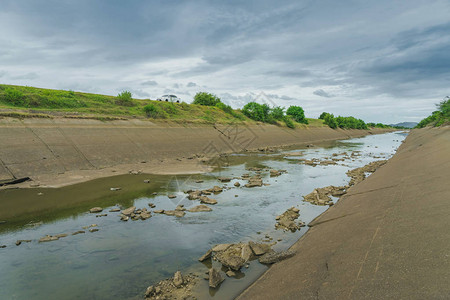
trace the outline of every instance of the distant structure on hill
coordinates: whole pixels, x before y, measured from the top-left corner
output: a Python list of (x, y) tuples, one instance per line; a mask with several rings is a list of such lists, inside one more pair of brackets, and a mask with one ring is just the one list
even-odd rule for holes
[(413, 128), (419, 123), (415, 122), (402, 122), (400, 123), (394, 124), (390, 124), (390, 126), (396, 127), (400, 127)]

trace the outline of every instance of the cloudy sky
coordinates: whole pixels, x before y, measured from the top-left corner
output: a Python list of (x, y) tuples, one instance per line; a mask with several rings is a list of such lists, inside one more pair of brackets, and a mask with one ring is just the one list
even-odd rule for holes
[(171, 92), (189, 103), (197, 91), (213, 92), (235, 108), (256, 99), (282, 106), (299, 105), (303, 107), (308, 117), (317, 117), (323, 111), (361, 118), (368, 122), (391, 123), (405, 121), (418, 121), (435, 109), (435, 104), (450, 94), (450, 1), (417, 0), (397, 1), (388, 0), (366, 1), (351, 0), (309, 1), (204, 1), (32, 0), (0, 0), (0, 83), (72, 90), (114, 95), (123, 90), (130, 90), (136, 98), (154, 98)]

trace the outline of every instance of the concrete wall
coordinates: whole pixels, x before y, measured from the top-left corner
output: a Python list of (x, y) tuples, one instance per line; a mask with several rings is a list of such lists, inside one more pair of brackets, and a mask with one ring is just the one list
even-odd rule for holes
[(0, 120), (0, 180), (43, 174), (56, 174), (71, 170), (87, 170), (168, 158), (181, 158), (201, 154), (213, 155), (223, 152), (230, 152), (261, 147), (308, 143), (312, 143), (325, 140), (342, 139), (366, 135), (369, 131), (357, 130), (333, 130), (327, 127), (295, 130), (269, 125), (239, 126), (186, 125), (160, 124), (138, 120), (101, 122), (96, 120), (68, 119), (20, 119), (4, 118)]

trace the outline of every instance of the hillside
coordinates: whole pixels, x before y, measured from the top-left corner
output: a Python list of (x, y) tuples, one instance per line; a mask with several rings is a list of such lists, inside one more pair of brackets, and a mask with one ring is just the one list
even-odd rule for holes
[(393, 127), (397, 127), (414, 128), (419, 123), (415, 122), (402, 122), (400, 123), (395, 124), (391, 124), (389, 125)]
[[(23, 118), (30, 117), (52, 118), (58, 116), (82, 119), (86, 118), (104, 120), (116, 120), (132, 118), (158, 120), (162, 122), (205, 124), (220, 123), (224, 124), (235, 123), (255, 124), (258, 123), (248, 118), (239, 110), (232, 110), (232, 112), (226, 112), (218, 107), (181, 103), (164, 102), (147, 99), (123, 99), (119, 97), (71, 91), (46, 89), (24, 86), (0, 85), (0, 116), (6, 116)], [(321, 127), (325, 126), (321, 120), (309, 119), (309, 127)], [(295, 127), (305, 128), (304, 124), (295, 123)], [(277, 122), (277, 126), (285, 126), (283, 122)]]

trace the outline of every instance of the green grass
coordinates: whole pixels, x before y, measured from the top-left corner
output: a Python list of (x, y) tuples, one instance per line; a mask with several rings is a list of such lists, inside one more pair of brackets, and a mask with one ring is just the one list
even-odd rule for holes
[[(76, 118), (90, 118), (102, 120), (109, 120), (135, 118), (158, 120), (162, 122), (191, 123), (205, 124), (214, 123), (240, 123), (253, 124), (258, 123), (246, 117), (240, 110), (229, 110), (214, 106), (208, 106), (193, 104), (164, 102), (147, 99), (133, 99), (123, 92), (116, 97), (105, 95), (59, 90), (46, 89), (24, 86), (0, 85), (0, 116), (6, 116), (22, 118), (31, 117), (45, 117), (62, 116)], [(309, 123), (308, 127), (323, 127), (323, 120), (308, 119)], [(306, 127), (305, 125), (294, 122), (296, 128)], [(285, 122), (277, 122), (277, 126), (286, 126)]]

